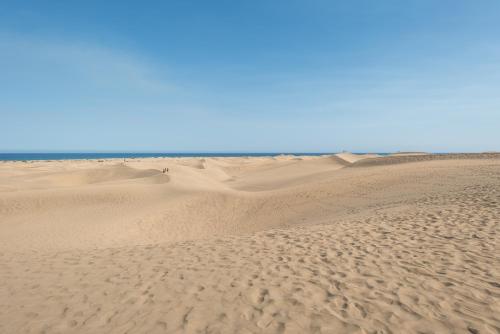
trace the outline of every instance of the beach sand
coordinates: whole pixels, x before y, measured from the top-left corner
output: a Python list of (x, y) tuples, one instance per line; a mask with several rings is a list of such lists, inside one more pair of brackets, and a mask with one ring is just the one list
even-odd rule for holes
[(387, 157), (344, 153), (331, 156), (292, 156), (233, 158), (158, 158), (57, 161), (0, 162), (0, 333), (481, 333), (500, 333), (500, 153), (434, 155), (402, 153)]

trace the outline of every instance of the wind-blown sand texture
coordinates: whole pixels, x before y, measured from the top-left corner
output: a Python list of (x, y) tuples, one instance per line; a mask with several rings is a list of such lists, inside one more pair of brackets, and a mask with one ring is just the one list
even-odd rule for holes
[(93, 161), (0, 162), (0, 333), (500, 333), (500, 154), (357, 156), (345, 153), (334, 156), (311, 157), (193, 158), (161, 158)]

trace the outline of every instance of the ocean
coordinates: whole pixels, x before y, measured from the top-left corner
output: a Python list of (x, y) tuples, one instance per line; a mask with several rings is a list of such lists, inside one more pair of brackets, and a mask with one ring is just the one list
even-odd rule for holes
[(0, 153), (0, 161), (19, 161), (42, 160), (74, 160), (97, 159), (102, 159), (117, 158), (121, 159), (126, 158), (130, 159), (133, 158), (169, 157), (259, 157), (285, 155), (311, 155), (316, 156), (335, 153), (290, 153), (286, 152), (272, 153), (121, 153), (116, 153)]

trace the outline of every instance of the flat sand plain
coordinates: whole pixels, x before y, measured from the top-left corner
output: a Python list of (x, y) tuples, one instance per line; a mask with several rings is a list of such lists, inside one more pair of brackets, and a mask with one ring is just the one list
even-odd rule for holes
[(400, 154), (388, 157), (343, 154), (316, 157), (188, 158), (156, 158), (117, 160), (0, 162), (0, 333), (480, 333), (500, 333), (500, 154), (454, 154), (450, 155)]

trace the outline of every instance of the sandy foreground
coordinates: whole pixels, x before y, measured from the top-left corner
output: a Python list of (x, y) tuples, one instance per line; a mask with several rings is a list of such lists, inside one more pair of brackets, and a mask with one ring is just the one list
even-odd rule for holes
[(500, 333), (500, 154), (456, 154), (450, 155), (400, 154), (388, 157), (360, 156), (346, 153), (333, 156), (310, 157), (194, 158), (166, 158), (22, 162), (0, 162), (0, 333), (473, 333)]

